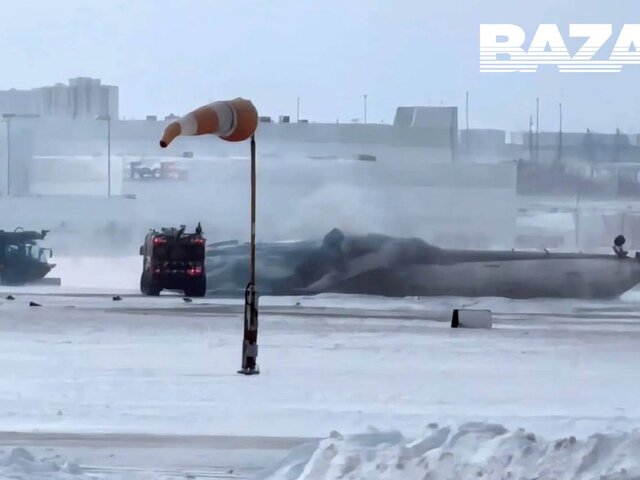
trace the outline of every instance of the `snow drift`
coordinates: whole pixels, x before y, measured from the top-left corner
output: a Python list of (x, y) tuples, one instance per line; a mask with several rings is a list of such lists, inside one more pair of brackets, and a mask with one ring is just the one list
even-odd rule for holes
[(327, 480), (340, 479), (393, 480), (397, 479), (418, 480), (451, 480), (477, 478), (488, 480), (518, 479), (553, 480), (628, 480), (640, 478), (640, 431), (615, 434), (595, 434), (584, 440), (578, 440), (573, 437), (550, 441), (538, 437), (522, 429), (510, 431), (501, 426), (483, 423), (468, 423), (456, 428), (431, 425), (422, 439), (410, 440), (397, 433), (374, 432), (360, 435), (343, 436), (336, 432), (316, 445), (305, 445), (294, 450), (279, 464), (261, 476), (261, 480)]
[(49, 459), (45, 458), (37, 460), (31, 452), (23, 448), (13, 448), (8, 452), (0, 451), (0, 478), (20, 480), (47, 480), (51, 479), (62, 480), (79, 480), (93, 478), (82, 474), (80, 469), (76, 464), (65, 461), (57, 457)]

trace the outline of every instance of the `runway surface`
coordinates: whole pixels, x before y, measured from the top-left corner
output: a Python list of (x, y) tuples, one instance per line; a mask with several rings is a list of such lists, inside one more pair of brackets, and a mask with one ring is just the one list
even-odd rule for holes
[[(79, 471), (94, 478), (118, 479), (131, 478), (252, 478), (284, 457), (290, 449), (326, 436), (333, 430), (350, 433), (393, 428), (413, 436), (431, 422), (448, 424), (465, 421), (499, 422), (511, 428), (524, 427), (551, 438), (640, 428), (640, 398), (637, 387), (638, 345), (640, 341), (640, 293), (634, 291), (614, 301), (472, 299), (448, 297), (391, 299), (377, 297), (339, 296), (260, 298), (260, 376), (248, 378), (235, 374), (240, 362), (243, 305), (240, 299), (195, 299), (187, 304), (179, 294), (145, 298), (132, 290), (95, 291), (40, 288), (0, 289), (0, 449), (25, 448), (38, 459), (57, 458), (77, 463)], [(495, 327), (491, 330), (450, 330), (451, 309), (459, 307), (492, 309)]]

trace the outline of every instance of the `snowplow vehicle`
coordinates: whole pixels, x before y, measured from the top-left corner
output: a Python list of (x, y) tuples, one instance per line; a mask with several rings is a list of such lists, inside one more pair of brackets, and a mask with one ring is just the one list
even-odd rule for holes
[(205, 250), (206, 240), (199, 223), (194, 233), (185, 233), (185, 225), (178, 228), (163, 228), (159, 231), (153, 229), (146, 235), (144, 244), (140, 248), (140, 253), (143, 257), (143, 269), (140, 282), (140, 290), (143, 295), (156, 296), (163, 290), (182, 291), (188, 297), (203, 297), (206, 293)]
[(54, 268), (56, 264), (48, 263), (47, 257), (52, 257), (52, 249), (39, 247), (37, 242), (44, 239), (49, 231), (45, 230), (38, 231), (26, 231), (19, 227), (12, 232), (0, 230), (0, 284), (17, 286), (40, 281)]

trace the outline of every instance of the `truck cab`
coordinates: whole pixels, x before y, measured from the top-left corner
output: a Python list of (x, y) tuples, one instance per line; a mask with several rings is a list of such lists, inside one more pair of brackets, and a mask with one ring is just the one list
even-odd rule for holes
[(185, 233), (185, 225), (178, 228), (162, 228), (158, 231), (153, 229), (146, 235), (144, 243), (140, 248), (140, 253), (143, 257), (143, 270), (141, 275), (140, 286), (141, 293), (145, 295), (156, 296), (163, 290), (183, 291), (186, 296), (193, 297), (204, 297), (206, 292), (205, 252), (206, 240), (203, 235), (201, 227), (199, 223), (194, 233)]

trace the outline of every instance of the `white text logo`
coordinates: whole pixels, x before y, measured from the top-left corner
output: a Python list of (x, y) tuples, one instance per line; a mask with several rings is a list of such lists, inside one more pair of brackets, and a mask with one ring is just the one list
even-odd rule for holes
[[(524, 47), (526, 36), (525, 31), (520, 26), (511, 24), (481, 24), (480, 29), (480, 72), (520, 72), (535, 73), (540, 65), (556, 65), (560, 72), (583, 73), (601, 72), (610, 73), (621, 72), (623, 65), (640, 65), (640, 24), (625, 24), (619, 32), (612, 49), (603, 48), (613, 35), (613, 26), (609, 24), (569, 24), (569, 39), (582, 45), (575, 51), (570, 52), (558, 26), (554, 24), (540, 24), (526, 51)], [(599, 58), (604, 54), (606, 58)]]

